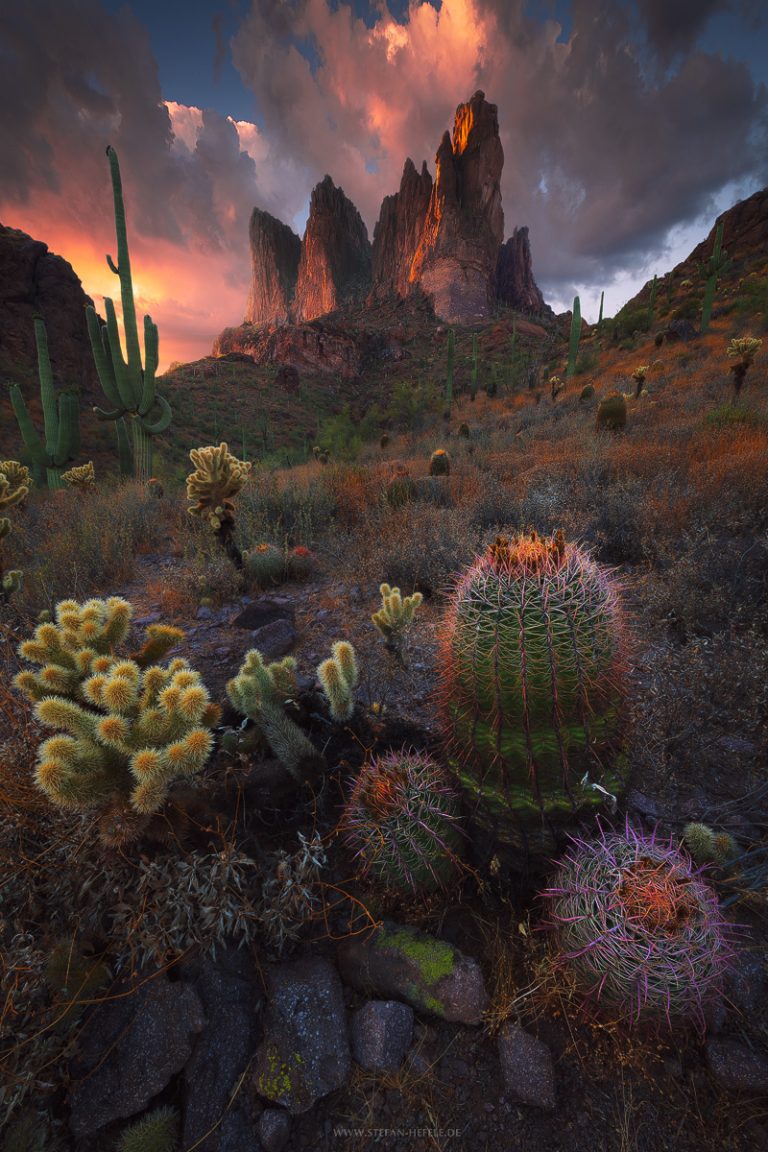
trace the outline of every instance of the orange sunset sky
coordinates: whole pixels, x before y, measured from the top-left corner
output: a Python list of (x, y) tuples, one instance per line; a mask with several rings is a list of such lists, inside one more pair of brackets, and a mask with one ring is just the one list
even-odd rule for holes
[(137, 305), (159, 325), (161, 365), (203, 357), (221, 328), (242, 322), (249, 285), (248, 218), (256, 204), (303, 231), (311, 189), (328, 172), (359, 208), (371, 237), (382, 198), (397, 189), (406, 155), (434, 170), (434, 152), (458, 105), (480, 87), (497, 106), (505, 161), (502, 188), (507, 236), (516, 225), (529, 225), (535, 273), (547, 301), (563, 311), (579, 291), (586, 318), (595, 319), (601, 289), (610, 315), (654, 272), (661, 274), (705, 236), (717, 212), (768, 183), (768, 29), (765, 5), (752, 0), (461, 0), (229, 0), (193, 3), (106, 0), (0, 0), (0, 223), (23, 229), (69, 261), (102, 313), (104, 295), (119, 295), (104, 254), (115, 254), (112, 196), (105, 147), (111, 142), (121, 161)]

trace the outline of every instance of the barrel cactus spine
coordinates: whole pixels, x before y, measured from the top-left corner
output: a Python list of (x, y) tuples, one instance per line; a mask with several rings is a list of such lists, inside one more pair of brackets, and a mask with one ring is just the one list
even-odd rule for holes
[(80, 449), (79, 402), (76, 393), (64, 390), (56, 392), (49, 354), (46, 328), (42, 318), (35, 316), (34, 325), (41, 399), (44, 423), (44, 444), (35, 428), (18, 384), (13, 384), (10, 389), (10, 398), (25, 445), (30, 455), (36, 483), (41, 486), (46, 478), (49, 490), (63, 488), (61, 472), (76, 456)]
[(557, 829), (621, 791), (624, 766), (623, 748), (627, 733), (625, 668), (627, 636), (615, 578), (575, 544), (566, 543), (560, 531), (549, 541), (532, 532), (509, 541), (501, 536), (460, 576), (441, 624), (438, 703), (449, 762), (461, 783), (479, 829), (518, 857), (529, 859), (551, 853), (557, 845)]
[(102, 326), (93, 306), (85, 308), (92, 350), (102, 388), (111, 406), (107, 409), (95, 408), (98, 419), (117, 422), (121, 470), (124, 466), (125, 449), (120, 422), (129, 422), (132, 435), (133, 475), (144, 482), (152, 475), (153, 437), (167, 430), (172, 418), (171, 408), (166, 399), (157, 392), (155, 379), (159, 357), (158, 329), (148, 314), (144, 318), (144, 367), (141, 357), (127, 237), (126, 216), (118, 158), (114, 149), (109, 145), (106, 150), (110, 166), (114, 203), (118, 261), (117, 266), (108, 254), (107, 261), (110, 270), (119, 277), (127, 360), (123, 355), (114, 304), (110, 298), (103, 299), (108, 322)]
[(386, 753), (362, 767), (340, 821), (340, 830), (364, 877), (386, 888), (409, 892), (416, 895), (447, 887), (458, 876), (463, 839), (460, 822), (459, 797), (444, 770), (426, 753), (405, 749)]
[(624, 832), (604, 832), (590, 840), (575, 839), (545, 895), (548, 913), (545, 924), (552, 932), (555, 967), (569, 974), (583, 1002), (628, 1024), (642, 1023), (673, 1028), (692, 1024), (703, 1032), (706, 1005), (722, 997), (723, 978), (732, 955), (728, 927), (721, 914), (717, 895), (703, 880), (687, 854), (653, 835), (640, 834), (627, 825)]

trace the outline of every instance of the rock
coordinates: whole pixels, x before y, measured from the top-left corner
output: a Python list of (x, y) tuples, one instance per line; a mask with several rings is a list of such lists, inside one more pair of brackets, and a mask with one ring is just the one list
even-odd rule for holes
[(763, 188), (744, 200), (737, 203), (717, 217), (708, 235), (675, 270), (675, 276), (692, 278), (701, 264), (705, 264), (711, 255), (718, 226), (722, 219), (724, 224), (722, 245), (731, 260), (738, 261), (759, 251), (768, 246), (768, 188)]
[(499, 1034), (498, 1048), (502, 1074), (506, 1090), (522, 1103), (550, 1110), (555, 1107), (554, 1072), (551, 1054), (546, 1044), (522, 1030), (517, 1025), (506, 1023)]
[(70, 1065), (71, 1088), (69, 1093), (70, 1127), (76, 1138), (90, 1136), (115, 1121), (136, 1116), (180, 1072), (191, 1056), (195, 1038), (206, 1024), (201, 999), (190, 985), (179, 982), (172, 983), (160, 972), (127, 996), (119, 996), (96, 1006), (88, 1018), (80, 1035), (77, 1053)]
[[(216, 1131), (218, 1152), (264, 1152), (264, 1148), (255, 1131), (253, 1121), (245, 1111), (235, 1105), (225, 1113), (219, 1126)], [(186, 1149), (190, 1147), (186, 1143), (182, 1146)]]
[(734, 755), (754, 756), (758, 754), (759, 750), (757, 743), (744, 737), (724, 735), (717, 739), (716, 745), (725, 752)]
[(477, 91), (467, 104), (459, 105), (456, 111), (452, 140), (446, 131), (436, 154), (436, 173), (421, 238), (409, 274), (409, 282), (420, 286), (431, 299), (437, 316), (449, 323), (466, 323), (489, 318), (495, 299), (498, 253), (504, 234), (504, 216), (501, 202), (500, 179), (504, 158), (498, 130), (497, 106), (486, 102), (483, 92)]
[(537, 315), (552, 313), (546, 304), (533, 276), (528, 227), (514, 228), (513, 234), (499, 249), (496, 272), (496, 295), (498, 300), (521, 311)]
[[(261, 1037), (260, 1021), (263, 999), (253, 961), (246, 951), (229, 946), (218, 951), (216, 961), (206, 956), (179, 965), (181, 976), (193, 986), (202, 1003), (207, 1023), (197, 1039), (191, 1058), (184, 1069), (184, 1110), (183, 1147), (194, 1147), (200, 1152), (225, 1152), (227, 1135), (223, 1125), (216, 1126), (225, 1113), (232, 1093)], [(232, 1143), (232, 1150), (248, 1147)], [(211, 1128), (216, 1129), (205, 1137)]]
[(481, 970), (475, 960), (466, 956), (451, 945), (410, 927), (385, 922), (380, 929), (346, 939), (339, 945), (338, 956), (341, 974), (345, 982), (360, 991), (377, 997), (398, 999), (406, 1002), (418, 1011), (425, 1011), (449, 1021), (477, 1025), (487, 1004), (487, 995)]
[(698, 330), (689, 320), (682, 318), (672, 319), (668, 327), (664, 330), (664, 334), (668, 341), (674, 341), (678, 340), (687, 341), (694, 338), (698, 335)]
[(296, 289), (301, 249), (301, 241), (291, 228), (263, 210), (254, 207), (251, 217), (249, 231), (252, 272), (251, 288), (244, 322), (256, 325), (267, 323), (284, 323), (289, 320), (290, 308)]
[(278, 620), (289, 620), (292, 624), (295, 619), (295, 612), (293, 608), (285, 604), (267, 598), (263, 598), (245, 606), (231, 622), (233, 627), (254, 631), (262, 628)]
[(290, 1137), (290, 1115), (282, 1109), (267, 1109), (263, 1112), (258, 1124), (258, 1135), (265, 1152), (281, 1152)]
[(725, 1001), (735, 1009), (746, 1017), (751, 1017), (761, 1011), (768, 994), (768, 975), (765, 956), (746, 951), (737, 952), (729, 969), (726, 974)]
[(432, 192), (432, 179), (424, 161), (420, 175), (409, 157), (405, 163), (399, 191), (384, 198), (374, 233), (372, 253), (372, 297), (382, 297), (393, 292), (403, 297), (411, 290), (410, 272), (421, 238)]
[(299, 391), (300, 385), (300, 375), (298, 369), (293, 365), (286, 363), (282, 363), (279, 367), (274, 380), (275, 387), (280, 388), (288, 394), (295, 394)]
[(225, 329), (214, 341), (214, 353), (231, 348), (246, 348), (250, 359), (258, 365), (277, 363), (298, 373), (325, 373), (340, 376), (345, 379), (355, 379), (362, 369), (365, 344), (332, 326), (315, 321), (306, 325), (263, 326), (257, 329), (250, 325)]
[(358, 211), (341, 189), (336, 187), (328, 175), (313, 189), (305, 234), (302, 243), (295, 297), (291, 311), (294, 321), (307, 321), (334, 311), (346, 304), (364, 299), (370, 287), (371, 269), (371, 249), (366, 228)]
[(706, 1057), (711, 1073), (719, 1086), (729, 1091), (738, 1092), (768, 1093), (768, 1057), (764, 1053), (752, 1050), (737, 1040), (717, 1037), (708, 1039), (706, 1046)]
[(353, 1057), (360, 1066), (368, 1070), (394, 1072), (399, 1069), (411, 1044), (413, 1035), (414, 1014), (412, 1008), (396, 1001), (371, 1001), (355, 1012), (351, 1020), (350, 1031)]
[(297, 638), (296, 630), (289, 618), (279, 618), (250, 633), (253, 646), (258, 648), (264, 658), (268, 660), (274, 660), (288, 653), (294, 648)]
[(255, 1056), (253, 1081), (256, 1092), (264, 1098), (280, 1105), (294, 1115), (308, 1111), (317, 1100), (343, 1086), (352, 1070), (341, 982), (333, 964), (325, 958), (304, 958), (274, 967), (268, 975), (268, 1002), (264, 1022), (264, 1039)]

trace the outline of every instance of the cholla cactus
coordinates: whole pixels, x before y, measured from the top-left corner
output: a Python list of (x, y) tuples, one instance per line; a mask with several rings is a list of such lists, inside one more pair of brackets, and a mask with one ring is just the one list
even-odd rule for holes
[(161, 1107), (150, 1112), (122, 1132), (115, 1152), (177, 1152), (179, 1137), (179, 1117), (177, 1111), (170, 1107)]
[(626, 427), (627, 417), (626, 397), (620, 391), (614, 391), (601, 399), (597, 410), (596, 425), (597, 431), (621, 431)]
[(78, 467), (74, 467), (61, 474), (61, 479), (72, 487), (85, 490), (92, 489), (95, 485), (95, 473), (93, 464), (90, 460), (87, 464)]
[(718, 865), (724, 865), (731, 861), (738, 853), (738, 846), (734, 838), (727, 833), (718, 833), (704, 823), (691, 822), (686, 825), (683, 831), (683, 842), (693, 858), (698, 864), (714, 863)]
[(352, 718), (354, 710), (354, 702), (353, 691), (358, 682), (359, 676), (355, 653), (351, 644), (345, 641), (337, 641), (332, 646), (332, 656), (320, 664), (316, 671), (327, 700), (332, 718), (338, 722), (345, 722)]
[(450, 760), (472, 802), (478, 825), (502, 843), (529, 855), (553, 852), (556, 827), (618, 792), (621, 786), (622, 746), (626, 734), (624, 666), (625, 639), (617, 589), (609, 574), (576, 545), (566, 544), (560, 531), (549, 541), (533, 533), (510, 540), (500, 536), (461, 576), (441, 625), (439, 706)]
[(250, 550), (243, 553), (243, 568), (247, 581), (263, 589), (280, 583), (285, 575), (285, 560), (281, 549), (271, 544), (263, 543)]
[(650, 366), (648, 364), (638, 366), (631, 374), (632, 378), (635, 382), (636, 386), (635, 394), (635, 398), (639, 397), (642, 391), (648, 371), (650, 370)]
[[(21, 502), (28, 494), (32, 483), (29, 469), (15, 461), (0, 461), (0, 512)], [(11, 570), (4, 573), (2, 551), (2, 541), (11, 533), (12, 526), (9, 518), (0, 515), (0, 603), (8, 600), (21, 587), (22, 575), (21, 570)]]
[(341, 818), (340, 829), (364, 876), (387, 887), (401, 889), (417, 894), (447, 887), (457, 876), (462, 840), (458, 797), (443, 770), (426, 753), (405, 750), (386, 754), (361, 769)]
[(102, 810), (100, 832), (105, 843), (125, 842), (146, 832), (150, 818), (162, 810), (174, 780), (196, 775), (207, 761), (212, 745), (211, 727), (218, 721), (220, 710), (211, 701), (199, 675), (182, 659), (172, 660), (166, 668), (146, 662), (149, 654), (159, 658), (177, 641), (180, 632), (151, 625), (145, 647), (136, 659), (119, 657), (114, 650), (127, 639), (132, 611), (130, 603), (115, 596), (107, 600), (63, 601), (56, 606), (56, 623), (44, 622), (18, 650), (23, 659), (40, 667), (39, 671), (24, 671), (15, 678), (16, 687), (36, 703), (35, 716), (45, 727), (62, 730), (39, 746), (35, 783), (58, 807), (75, 811)]
[(410, 596), (402, 598), (399, 588), (392, 588), (388, 583), (382, 583), (379, 590), (382, 600), (382, 608), (371, 616), (371, 620), (377, 630), (383, 638), (387, 649), (402, 663), (403, 657), (403, 647), (406, 634), (413, 621), (415, 612), (423, 601), (423, 594), (417, 591)]
[(297, 693), (295, 672), (296, 662), (292, 657), (285, 657), (280, 661), (265, 665), (261, 653), (256, 649), (250, 649), (237, 675), (227, 683), (226, 690), (233, 707), (258, 725), (276, 757), (298, 783), (313, 782), (324, 765), (324, 760), (298, 726), (285, 712), (284, 704)]
[(734, 392), (738, 396), (748, 370), (762, 344), (762, 340), (747, 336), (739, 338), (732, 339), (727, 349), (727, 355), (735, 361), (730, 368), (734, 378)]
[(440, 448), (433, 452), (429, 465), (429, 476), (450, 475), (450, 459), (447, 453), (444, 449)]
[(591, 841), (576, 840), (545, 895), (556, 948), (556, 963), (570, 974), (580, 995), (625, 1021), (676, 1024), (694, 1023), (703, 1030), (705, 1004), (721, 996), (723, 976), (731, 952), (716, 894), (692, 868), (690, 858), (672, 845), (635, 832), (628, 825), (624, 834), (610, 833)]
[(252, 464), (237, 459), (229, 453), (227, 444), (223, 442), (217, 447), (211, 446), (190, 450), (190, 458), (196, 470), (187, 477), (186, 488), (187, 500), (194, 501), (188, 509), (190, 513), (207, 520), (212, 529), (226, 546), (230, 541), (234, 525), (234, 507), (233, 498), (241, 491), (249, 476)]

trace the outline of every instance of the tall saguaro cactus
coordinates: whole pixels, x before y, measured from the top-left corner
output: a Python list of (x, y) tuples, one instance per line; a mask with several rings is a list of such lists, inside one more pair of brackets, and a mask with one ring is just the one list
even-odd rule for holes
[(61, 473), (79, 452), (80, 443), (79, 426), (79, 406), (77, 394), (63, 390), (56, 394), (48, 349), (47, 334), (43, 318), (35, 317), (34, 324), (45, 438), (44, 444), (35, 428), (18, 384), (13, 384), (10, 389), (10, 397), (23, 439), (32, 460), (33, 473), (37, 483), (41, 485), (46, 474), (49, 489), (63, 488)]
[(727, 260), (727, 253), (722, 251), (722, 244), (724, 223), (722, 219), (717, 227), (712, 254), (704, 267), (707, 274), (707, 279), (702, 308), (701, 331), (702, 335), (708, 331), (715, 291), (718, 277), (725, 267)]
[[(167, 429), (173, 415), (166, 399), (156, 392), (155, 376), (158, 364), (158, 329), (148, 314), (144, 318), (144, 367), (142, 365), (127, 239), (126, 217), (118, 159), (115, 150), (108, 145), (107, 152), (110, 164), (114, 199), (118, 260), (117, 264), (107, 255), (108, 267), (119, 277), (127, 360), (123, 355), (113, 300), (105, 297), (106, 325), (101, 325), (93, 307), (87, 307), (87, 320), (92, 349), (102, 387), (112, 407), (106, 410), (95, 408), (99, 420), (128, 421), (132, 431), (133, 471), (136, 478), (146, 480), (152, 473), (152, 438)], [(124, 447), (120, 440), (120, 428), (118, 422), (118, 440), (122, 455)]]
[(566, 374), (568, 378), (572, 377), (575, 373), (581, 328), (580, 297), (576, 295), (573, 302), (572, 318), (570, 336), (568, 365)]

